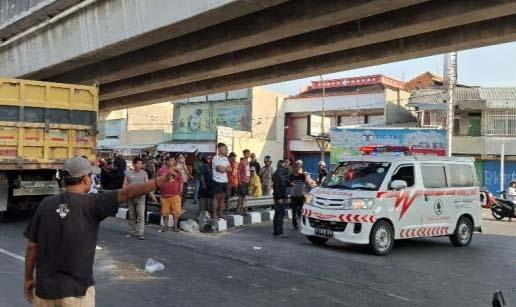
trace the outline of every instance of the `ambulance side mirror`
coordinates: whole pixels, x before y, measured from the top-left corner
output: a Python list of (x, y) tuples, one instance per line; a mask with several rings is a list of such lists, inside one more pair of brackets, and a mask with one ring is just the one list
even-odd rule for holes
[(392, 180), (390, 187), (395, 190), (401, 190), (406, 189), (408, 185), (406, 181), (402, 180), (394, 180), (393, 182)]

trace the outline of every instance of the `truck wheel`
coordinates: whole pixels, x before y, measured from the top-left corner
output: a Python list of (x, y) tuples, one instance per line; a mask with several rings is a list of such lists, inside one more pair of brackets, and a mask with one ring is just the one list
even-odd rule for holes
[(472, 223), (469, 218), (462, 216), (458, 221), (455, 231), (451, 236), (450, 234), (450, 239), (453, 245), (457, 247), (468, 246), (472, 240), (473, 232), (473, 227)]
[(308, 240), (314, 244), (317, 245), (324, 245), (328, 240), (328, 238), (324, 238), (315, 236), (307, 236)]
[(369, 240), (370, 242), (369, 246), (372, 252), (377, 255), (382, 256), (387, 255), (392, 250), (394, 243), (394, 232), (392, 227), (387, 221), (379, 220), (373, 227), (371, 231)]

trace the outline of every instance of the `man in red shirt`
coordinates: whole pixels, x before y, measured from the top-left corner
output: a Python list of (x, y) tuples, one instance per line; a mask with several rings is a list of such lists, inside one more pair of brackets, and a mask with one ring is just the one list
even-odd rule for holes
[(250, 154), (250, 150), (246, 149), (243, 152), (243, 157), (240, 162), (238, 166), (238, 172), (239, 184), (237, 193), (239, 197), (237, 207), (237, 213), (244, 213), (244, 208), (243, 208), (246, 196), (249, 194), (250, 170), (249, 160)]
[(167, 168), (163, 167), (158, 171), (158, 176), (162, 176), (162, 174), (172, 173), (172, 179), (160, 186), (161, 198), (161, 213), (164, 225), (158, 232), (164, 232), (168, 230), (169, 214), (173, 216), (174, 223), (173, 232), (179, 232), (178, 224), (181, 213), (181, 198), (183, 186), (183, 179), (177, 167), (177, 161), (171, 157), (167, 157), (165, 160)]

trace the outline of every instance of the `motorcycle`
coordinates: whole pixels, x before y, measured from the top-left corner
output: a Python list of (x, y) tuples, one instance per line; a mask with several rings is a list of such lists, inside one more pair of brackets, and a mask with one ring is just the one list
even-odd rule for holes
[(494, 195), (485, 188), (480, 191), (481, 207), (486, 209), (490, 209), (493, 204), (495, 203), (494, 199), (495, 199)]
[[(516, 218), (516, 214), (515, 205), (513, 202), (503, 198), (493, 198), (493, 202), (491, 206), (490, 207), (492, 215), (496, 220), (501, 220), (504, 218), (510, 218), (508, 219)], [(504, 193), (501, 194), (505, 195)]]

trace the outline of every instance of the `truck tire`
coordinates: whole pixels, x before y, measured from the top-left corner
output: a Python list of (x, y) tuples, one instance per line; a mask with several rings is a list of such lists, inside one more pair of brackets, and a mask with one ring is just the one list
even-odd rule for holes
[(315, 236), (306, 236), (309, 241), (316, 245), (324, 245), (328, 240), (328, 238), (324, 238)]
[(449, 236), (451, 241), (454, 246), (459, 247), (468, 246), (472, 240), (473, 232), (473, 227), (472, 223), (470, 219), (464, 216), (463, 216), (458, 219), (457, 225), (453, 234)]
[(394, 243), (394, 231), (391, 225), (386, 221), (380, 219), (373, 227), (371, 231), (369, 240), (370, 242), (369, 247), (373, 253), (379, 256), (384, 256), (390, 253), (393, 247)]

